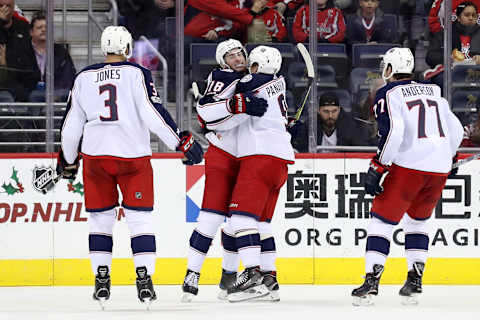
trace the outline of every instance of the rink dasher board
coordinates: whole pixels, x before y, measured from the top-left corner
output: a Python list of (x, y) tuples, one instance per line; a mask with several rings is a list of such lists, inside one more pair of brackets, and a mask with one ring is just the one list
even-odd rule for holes
[[(277, 265), (280, 283), (292, 284), (347, 284), (360, 283), (364, 268), (364, 254), (371, 197), (363, 193), (362, 182), (371, 154), (339, 154), (299, 155), (295, 165), (289, 166), (289, 177), (280, 194), (272, 223), (275, 237), (278, 256)], [(88, 213), (84, 211), (81, 171), (75, 181), (61, 180), (53, 190), (45, 195), (35, 189), (54, 175), (55, 160), (47, 154), (26, 155), (4, 155), (0, 157), (0, 269), (4, 275), (0, 279), (0, 285), (90, 285), (93, 279), (88, 256)], [(461, 168), (457, 177), (448, 181), (442, 197), (430, 220), (431, 229), (429, 258), (424, 279), (425, 284), (480, 284), (480, 202), (480, 161), (472, 161)], [(154, 215), (157, 249), (157, 271), (154, 276), (155, 284), (180, 284), (185, 274), (188, 243), (202, 199), (204, 183), (204, 165), (184, 167), (176, 154), (157, 154), (151, 160), (154, 173), (155, 200)], [(121, 208), (114, 229), (114, 238), (112, 284), (133, 284), (135, 278), (130, 246), (130, 235)], [(403, 257), (403, 233), (400, 225), (395, 228), (390, 255), (382, 281), (386, 283), (398, 284), (405, 280), (406, 263)], [(201, 283), (208, 284), (218, 283), (221, 269), (220, 237), (216, 235), (202, 271)]]

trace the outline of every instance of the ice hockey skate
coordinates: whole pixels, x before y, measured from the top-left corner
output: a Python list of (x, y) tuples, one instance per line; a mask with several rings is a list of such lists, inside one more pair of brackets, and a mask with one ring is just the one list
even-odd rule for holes
[(353, 306), (366, 306), (375, 304), (372, 297), (378, 295), (378, 288), (380, 279), (382, 274), (384, 270), (384, 266), (377, 264), (373, 265), (373, 272), (366, 274), (364, 283), (359, 287), (352, 291), (353, 301)]
[(279, 290), (279, 286), (276, 275), (276, 271), (265, 271), (267, 272), (262, 272), (263, 276), (263, 281), (261, 282), (265, 285), (269, 292), (269, 294), (265, 296), (258, 299), (258, 300), (265, 301), (269, 301), (276, 302), (280, 301)]
[(146, 304), (147, 310), (149, 310), (151, 303), (157, 298), (150, 275), (148, 275), (146, 267), (137, 267), (136, 270), (137, 277), (136, 282), (138, 297), (141, 302)]
[(400, 288), (399, 295), (401, 296), (403, 305), (414, 305), (418, 304), (418, 297), (422, 292), (422, 279), (425, 265), (421, 262), (413, 262), (413, 269), (408, 272), (407, 279), (405, 283), (401, 289)]
[(258, 266), (246, 268), (238, 277), (234, 285), (227, 289), (228, 297), (229, 302), (237, 302), (250, 300), (255, 299), (266, 296), (269, 292), (266, 286), (262, 282), (263, 280), (263, 276)]
[(95, 277), (95, 287), (93, 295), (93, 299), (98, 301), (102, 310), (106, 309), (105, 308), (105, 301), (109, 299), (110, 295), (110, 288), (111, 284), (108, 266), (98, 266), (97, 270), (97, 274)]
[(222, 275), (221, 280), (219, 285), (220, 291), (218, 295), (218, 299), (221, 300), (227, 300), (227, 289), (234, 285), (236, 281), (237, 277), (237, 272), (228, 272), (224, 269), (222, 269)]
[(186, 303), (191, 302), (194, 297), (198, 294), (198, 283), (200, 275), (200, 273), (187, 269), (187, 272), (182, 286), (183, 294), (181, 300), (182, 302)]

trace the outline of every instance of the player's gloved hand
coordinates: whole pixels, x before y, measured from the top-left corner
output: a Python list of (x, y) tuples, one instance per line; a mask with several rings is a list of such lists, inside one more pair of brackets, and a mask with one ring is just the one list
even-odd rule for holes
[(259, 117), (263, 116), (266, 111), (268, 107), (267, 101), (262, 98), (255, 97), (252, 92), (247, 92), (245, 93), (238, 93), (234, 95), (230, 100), (229, 98), (229, 104), (230, 112), (234, 114), (238, 114), (243, 113), (250, 115)]
[(300, 126), (301, 126), (301, 122), (296, 120), (295, 117), (288, 117), (287, 119), (287, 123), (286, 128), (288, 133), (291, 135), (291, 139), (297, 138), (295, 137), (297, 136)]
[(388, 167), (380, 163), (376, 155), (370, 162), (370, 166), (365, 179), (364, 186), (366, 193), (374, 196), (378, 195), (383, 192), (383, 188), (380, 184), (380, 181), (383, 175), (388, 172)]
[(57, 162), (56, 171), (57, 175), (62, 175), (63, 180), (64, 179), (71, 179), (75, 180), (76, 176), (78, 172), (79, 164), (79, 157), (78, 155), (73, 164), (70, 164), (65, 160), (62, 149), (60, 149), (57, 155)]
[[(458, 167), (456, 168), (452, 168), (448, 176), (448, 178), (453, 178), (456, 174), (457, 176), (458, 171)], [(458, 151), (452, 159), (452, 165), (458, 162), (459, 160), (459, 154)]]
[(187, 131), (183, 131), (179, 133), (180, 140), (179, 144), (175, 150), (183, 152), (186, 158), (182, 160), (183, 164), (188, 165), (192, 165), (197, 164), (201, 162), (203, 158), (203, 152), (202, 148), (198, 142), (196, 142), (191, 132)]

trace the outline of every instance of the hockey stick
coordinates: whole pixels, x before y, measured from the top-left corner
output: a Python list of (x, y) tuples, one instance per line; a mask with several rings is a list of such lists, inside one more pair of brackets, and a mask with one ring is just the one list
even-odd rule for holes
[(52, 189), (61, 178), (63, 178), (63, 172), (59, 175), (58, 175), (42, 189), (42, 193), (45, 194)]
[(294, 118), (294, 122), (298, 121), (300, 118), (307, 100), (312, 87), (313, 81), (314, 83), (315, 74), (313, 64), (311, 57), (306, 48), (302, 43), (298, 43), (297, 48), (302, 56), (303, 59), (307, 69), (308, 84), (308, 88), (305, 93), (300, 106), (297, 110), (297, 111)]
[(192, 82), (192, 89), (195, 101), (197, 101), (201, 98), (198, 86), (196, 82)]
[(460, 160), (452, 165), (452, 169), (458, 168), (458, 167), (463, 165), (469, 162), (480, 158), (480, 153), (478, 153), (464, 159)]

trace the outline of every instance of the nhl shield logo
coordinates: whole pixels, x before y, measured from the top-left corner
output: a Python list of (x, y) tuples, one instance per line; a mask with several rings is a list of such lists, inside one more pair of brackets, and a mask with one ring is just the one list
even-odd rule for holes
[(49, 183), (52, 182), (53, 178), (53, 169), (50, 167), (35, 167), (33, 171), (33, 186), (37, 191), (42, 192)]

